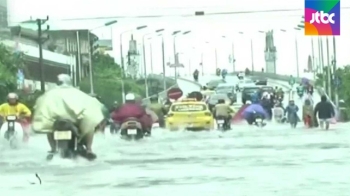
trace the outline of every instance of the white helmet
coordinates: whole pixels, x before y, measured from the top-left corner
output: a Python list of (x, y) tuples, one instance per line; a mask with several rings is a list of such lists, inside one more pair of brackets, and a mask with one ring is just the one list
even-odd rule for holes
[(72, 86), (72, 81), (71, 77), (67, 74), (60, 74), (56, 77), (58, 77), (58, 81), (60, 84), (58, 85), (63, 85)]
[(9, 99), (18, 99), (18, 95), (15, 93), (9, 93), (7, 97)]
[(246, 100), (246, 104), (252, 104), (252, 102), (248, 100), (247, 102)]
[(133, 93), (129, 93), (125, 96), (125, 100), (128, 101), (135, 101), (135, 97), (136, 98), (134, 94)]

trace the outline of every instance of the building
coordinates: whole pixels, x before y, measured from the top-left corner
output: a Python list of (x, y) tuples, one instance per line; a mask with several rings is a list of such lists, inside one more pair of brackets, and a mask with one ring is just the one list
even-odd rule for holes
[(3, 28), (8, 26), (7, 15), (7, 0), (0, 0), (0, 28)]
[[(47, 51), (46, 53), (50, 52), (58, 55), (62, 55), (66, 56), (70, 64), (68, 72), (72, 74), (77, 85), (79, 81), (87, 76), (89, 72), (89, 61), (90, 43), (96, 42), (99, 38), (86, 29), (58, 29), (50, 25), (47, 34), (49, 38), (43, 45), (43, 49)], [(11, 28), (12, 39), (16, 40), (21, 43), (28, 45), (26, 46), (39, 47), (36, 41), (37, 37), (37, 24), (35, 20), (30, 20), (21, 23), (17, 26)], [(57, 75), (56, 72), (66, 72), (67, 68), (63, 69), (54, 71), (54, 69), (50, 69), (49, 73), (54, 72), (48, 75)], [(42, 27), (45, 31), (47, 27), (45, 24)], [(35, 68), (30, 68), (33, 72)], [(73, 62), (74, 62), (74, 66), (71, 66)], [(46, 55), (43, 56), (46, 58)]]

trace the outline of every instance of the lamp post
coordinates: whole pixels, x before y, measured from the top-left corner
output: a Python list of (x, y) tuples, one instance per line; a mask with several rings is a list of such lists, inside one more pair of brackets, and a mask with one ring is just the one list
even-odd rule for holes
[[(178, 56), (177, 57), (176, 46), (176, 39), (177, 35), (182, 31), (175, 31), (171, 34), (173, 35), (173, 40), (174, 56), (174, 63), (175, 67), (174, 65), (175, 76), (175, 80), (177, 80), (177, 69), (176, 62), (177, 64), (176, 60)], [(184, 35), (191, 33), (191, 31), (186, 31), (181, 34)]]
[[(297, 76), (299, 79), (300, 75), (299, 62), (299, 58), (298, 53), (299, 55), (298, 46), (298, 40), (296, 34), (295, 36), (295, 51), (296, 57), (295, 55), (296, 59), (296, 66)], [(287, 32), (287, 30), (283, 29), (279, 30), (282, 32)], [(294, 30), (298, 31), (302, 29), (299, 28), (294, 28)]]
[[(146, 93), (146, 97), (149, 97), (148, 79), (147, 72), (146, 61), (145, 46), (145, 37), (154, 33), (148, 33), (144, 35), (143, 35), (142, 39), (143, 49), (143, 53), (144, 69), (145, 83)], [(155, 31), (156, 33), (164, 31), (164, 29), (160, 29)]]
[(88, 34), (87, 37), (88, 35), (89, 51), (89, 72), (90, 88), (90, 93), (93, 94), (94, 94), (94, 85), (93, 78), (92, 61), (92, 54), (93, 50), (90, 38), (90, 35), (91, 31), (95, 30), (102, 27), (110, 26), (118, 22), (116, 21), (118, 20), (114, 20), (106, 23), (102, 26), (101, 26), (88, 30)]
[(136, 27), (136, 29), (131, 29), (124, 31), (120, 33), (120, 51), (121, 65), (123, 74), (123, 78), (125, 78), (125, 70), (124, 63), (123, 54), (122, 39), (122, 35), (129, 32), (136, 30), (140, 30), (148, 27), (145, 25), (142, 26)]
[[(232, 51), (231, 52), (232, 60), (232, 64), (233, 72), (235, 72), (235, 62), (234, 47), (234, 43), (231, 39)], [(222, 38), (228, 38), (226, 36), (222, 36)]]

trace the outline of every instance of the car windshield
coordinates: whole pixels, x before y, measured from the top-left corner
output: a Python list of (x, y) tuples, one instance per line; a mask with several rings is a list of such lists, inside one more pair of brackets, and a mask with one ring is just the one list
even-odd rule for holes
[(275, 90), (271, 87), (262, 87), (262, 90), (265, 91), (272, 91)]
[(244, 91), (244, 93), (253, 93), (259, 91), (259, 88), (246, 88), (242, 91)]
[(171, 109), (171, 111), (176, 112), (192, 112), (205, 111), (207, 109), (206, 105), (202, 104), (176, 104), (178, 105), (173, 105)]

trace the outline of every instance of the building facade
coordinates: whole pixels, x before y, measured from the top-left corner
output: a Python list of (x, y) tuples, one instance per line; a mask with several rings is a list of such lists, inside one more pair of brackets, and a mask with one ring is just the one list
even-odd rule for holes
[(7, 12), (8, 14), (7, 9), (7, 0), (0, 0), (0, 28), (3, 28), (8, 26), (8, 17)]

